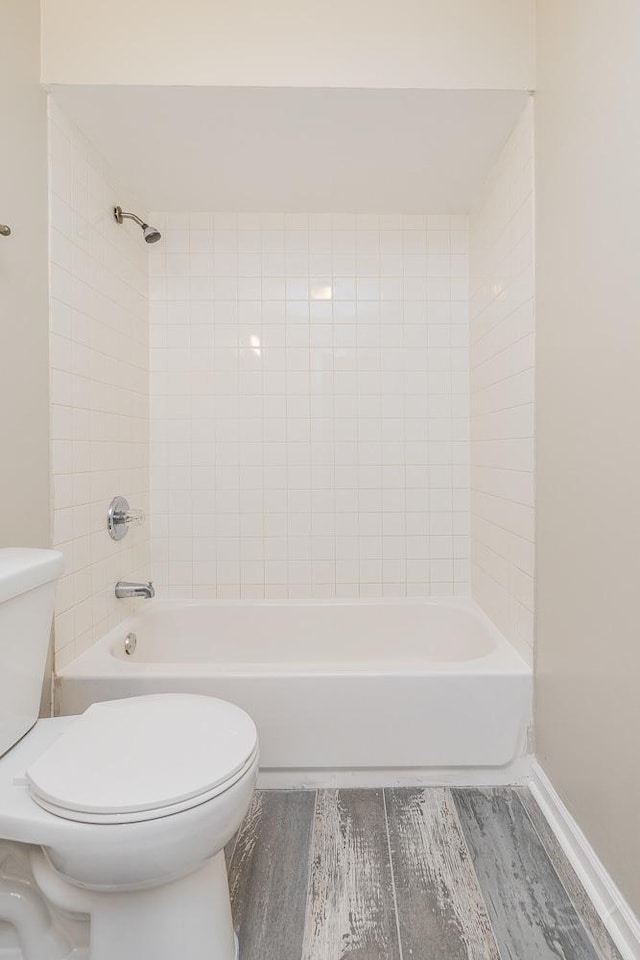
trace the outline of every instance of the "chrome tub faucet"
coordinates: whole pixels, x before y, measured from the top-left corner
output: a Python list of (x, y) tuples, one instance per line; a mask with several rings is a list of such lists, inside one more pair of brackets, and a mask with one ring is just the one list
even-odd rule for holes
[(115, 586), (115, 596), (120, 599), (136, 597), (150, 599), (155, 596), (155, 590), (151, 581), (145, 583), (141, 583), (122, 581), (118, 581)]

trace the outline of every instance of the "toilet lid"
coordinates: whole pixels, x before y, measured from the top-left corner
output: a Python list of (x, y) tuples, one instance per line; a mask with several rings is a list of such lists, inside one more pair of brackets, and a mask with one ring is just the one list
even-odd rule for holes
[(242, 709), (228, 702), (210, 697), (184, 694), (161, 694), (97, 703), (69, 725), (59, 738), (26, 770), (26, 777), (33, 800), (60, 816), (80, 820), (124, 819), (128, 821), (150, 819), (162, 815), (162, 807), (185, 809), (197, 804), (204, 795), (210, 796), (238, 774), (257, 751), (257, 733), (253, 721)]

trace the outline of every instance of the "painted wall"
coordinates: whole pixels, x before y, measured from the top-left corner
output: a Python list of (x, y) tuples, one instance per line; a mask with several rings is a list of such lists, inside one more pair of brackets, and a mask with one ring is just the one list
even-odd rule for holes
[(640, 769), (638, 765), (640, 647), (637, 624), (640, 446), (640, 301), (638, 224), (640, 220), (640, 124), (638, 111), (640, 7), (634, 0), (615, 0), (607, 4), (539, 0), (538, 8), (539, 84), (536, 111), (537, 242), (537, 750), (542, 765), (634, 910), (640, 915)]
[(384, 87), (482, 89), (531, 89), (534, 85), (534, 0), (400, 0), (392, 5), (385, 0), (374, 0), (365, 5), (354, 0), (328, 0), (300, 3), (295, 0), (243, 0), (233, 3), (190, 0), (181, 3), (153, 0), (110, 0), (43, 0), (43, 79), (46, 83), (338, 87)]
[(148, 298), (147, 249), (138, 226), (128, 223), (118, 227), (111, 214), (115, 203), (135, 208), (135, 201), (116, 185), (98, 154), (50, 99), (50, 230), (51, 284), (50, 316), (53, 543), (65, 554), (66, 568), (57, 590), (55, 626), (56, 665), (60, 668), (132, 611), (132, 601), (115, 599), (114, 586), (117, 579), (149, 579), (149, 525), (132, 529), (119, 544), (108, 538), (105, 516), (112, 497), (124, 494), (134, 508), (148, 509)]
[(183, 597), (295, 597), (437, 595), (468, 592), (468, 302), (466, 217), (430, 216), (152, 214), (166, 238), (150, 250), (153, 572), (163, 593)]
[(471, 502), (473, 595), (500, 629), (531, 661), (533, 648), (534, 584), (534, 232), (533, 103), (531, 99), (501, 155), (470, 215)]
[(2, 119), (2, 143), (0, 147), (0, 222), (12, 226), (10, 238), (0, 237), (0, 449), (3, 463), (0, 472), (0, 546), (48, 546), (50, 542), (49, 514), (48, 313), (46, 98), (39, 84), (39, 0), (5, 0), (0, 6), (0, 34), (3, 39), (0, 61), (0, 115)]

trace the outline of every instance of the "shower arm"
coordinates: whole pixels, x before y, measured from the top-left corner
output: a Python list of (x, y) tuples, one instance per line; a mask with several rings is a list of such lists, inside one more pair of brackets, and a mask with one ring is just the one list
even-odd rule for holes
[(161, 239), (161, 232), (156, 228), (151, 226), (135, 214), (131, 212), (126, 212), (118, 205), (113, 208), (114, 218), (118, 224), (122, 224), (125, 219), (130, 219), (142, 228), (145, 242), (149, 244), (154, 243)]
[(122, 223), (124, 219), (131, 219), (143, 228), (149, 226), (143, 220), (133, 213), (123, 211), (121, 207), (117, 206), (114, 209), (114, 215), (117, 222)]

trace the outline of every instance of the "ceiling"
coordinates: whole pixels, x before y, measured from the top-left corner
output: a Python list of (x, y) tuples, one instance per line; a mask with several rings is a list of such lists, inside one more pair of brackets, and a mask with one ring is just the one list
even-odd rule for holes
[(130, 185), (132, 197), (150, 210), (184, 211), (188, 210), (316, 212), (465, 212), (470, 208), (529, 95), (518, 91), (477, 91), (195, 87), (52, 86), (50, 92), (110, 164), (119, 181)]

